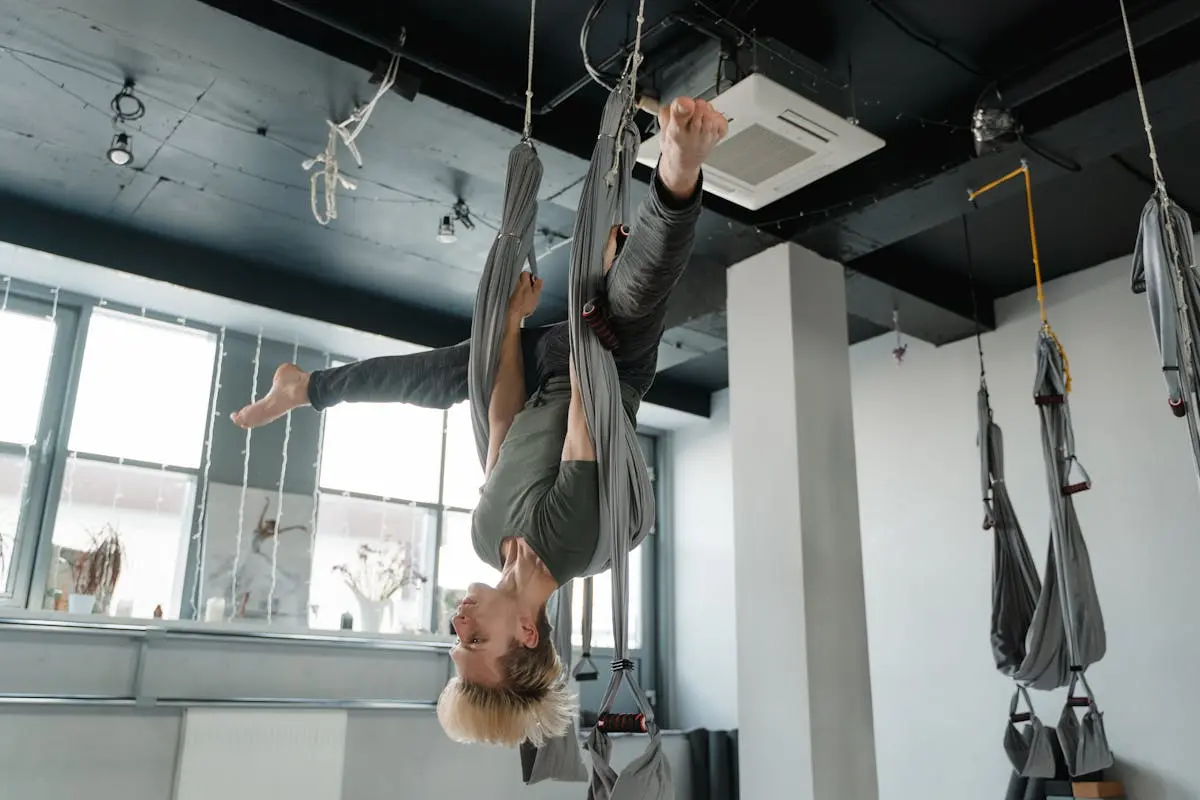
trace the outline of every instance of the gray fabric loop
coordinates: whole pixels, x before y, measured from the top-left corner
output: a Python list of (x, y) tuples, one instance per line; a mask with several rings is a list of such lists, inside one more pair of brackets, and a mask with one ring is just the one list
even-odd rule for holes
[(994, 422), (986, 387), (981, 386), (978, 393), (978, 409), (979, 439), (981, 443), (981, 470), (985, 484), (985, 509), (990, 515), (993, 538), (993, 595), (991, 625), (991, 641), (996, 667), (1004, 674), (1015, 675), (1026, 657), (1026, 634), (1032, 623), (1036, 606), (1035, 599), (1041, 589), (1040, 578), (1003, 479), (1003, 437), (1000, 427)]
[[(1070, 775), (1077, 777), (1094, 773), (1112, 766), (1114, 761), (1108, 742), (1102, 714), (1097, 705), (1093, 694), (1083, 673), (1078, 671), (1073, 676), (1068, 689), (1068, 702), (1063, 708), (1057, 727), (1058, 737)], [(1082, 718), (1077, 717), (1075, 707), (1069, 704), (1069, 700), (1075, 693), (1077, 682), (1082, 683), (1089, 702)]]
[[(1052, 732), (1038, 718), (1029, 696), (1024, 687), (1018, 686), (1010, 703), (1009, 721), (1004, 732), (1004, 748), (1015, 772), (1022, 777), (1033, 778), (1055, 778), (1056, 766), (1051, 738)], [(1029, 712), (1030, 719), (1023, 729), (1018, 729), (1012, 718), (1016, 713), (1022, 701)]]
[[(537, 211), (537, 200), (543, 169), (535, 148), (529, 141), (522, 141), (510, 152), (500, 230), (490, 249), (476, 294), (467, 373), (473, 428), (481, 466), (486, 463), (489, 433), (488, 409), (498, 363), (501, 342), (507, 322), (507, 304), (525, 262), (534, 265), (533, 243)], [(587, 780), (576, 732), (573, 728), (562, 736), (550, 740), (541, 748), (535, 748), (527, 742), (520, 747), (523, 780), (528, 784), (546, 780)], [(561, 587), (555, 594), (548, 612), (555, 621), (555, 643), (565, 666), (570, 664), (571, 630), (570, 587)], [(564, 667), (562, 681), (570, 681), (569, 668)]]
[[(614, 650), (614, 660), (628, 659), (628, 553), (648, 534), (654, 519), (653, 489), (632, 420), (623, 412), (620, 386), (613, 354), (606, 350), (581, 315), (585, 304), (600, 293), (604, 282), (603, 256), (611, 226), (628, 217), (629, 187), (640, 137), (630, 115), (634, 97), (632, 77), (628, 75), (619, 82), (605, 104), (598, 138), (584, 183), (574, 228), (570, 270), (569, 317), (572, 355), (600, 468), (601, 538), (610, 540)], [(649, 741), (646, 751), (619, 774), (610, 766), (611, 748), (607, 734), (597, 726), (585, 743), (594, 761), (589, 800), (665, 800), (673, 795), (668, 764), (661, 751), (660, 734), (652, 709), (632, 670), (614, 671), (599, 709), (601, 715), (609, 712), (623, 682), (629, 689), (640, 712), (644, 715)], [(604, 548), (599, 548), (588, 575), (604, 570)]]
[(507, 319), (507, 302), (514, 289), (523, 265), (528, 261), (532, 252), (537, 212), (537, 198), (543, 173), (543, 166), (532, 144), (522, 142), (515, 146), (509, 155), (500, 233), (492, 243), (477, 290), (474, 308), (468, 370), (468, 387), (476, 445), (481, 465), (486, 463), (488, 444), (488, 409), (498, 363), (500, 347)]
[[(523, 781), (530, 785), (548, 780), (582, 782), (588, 781), (588, 773), (583, 761), (576, 726), (572, 725), (565, 735), (547, 740), (540, 749), (527, 742), (523, 742), (520, 747)], [(556, 590), (549, 603), (547, 611), (553, 622), (553, 634), (555, 646), (564, 664), (570, 664), (572, 628), (571, 586), (569, 584)], [(563, 680), (568, 681), (569, 677), (564, 673)]]

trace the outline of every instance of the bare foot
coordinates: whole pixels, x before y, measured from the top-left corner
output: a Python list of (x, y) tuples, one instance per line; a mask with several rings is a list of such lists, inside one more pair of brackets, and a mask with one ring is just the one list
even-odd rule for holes
[(295, 408), (309, 404), (308, 387), (309, 375), (294, 364), (287, 363), (278, 367), (273, 377), (272, 386), (266, 396), (232, 414), (230, 419), (239, 427), (248, 429), (258, 427), (271, 422)]

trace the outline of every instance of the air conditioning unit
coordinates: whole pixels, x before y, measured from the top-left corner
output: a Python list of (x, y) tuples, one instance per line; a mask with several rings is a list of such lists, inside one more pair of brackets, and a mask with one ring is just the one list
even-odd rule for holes
[[(706, 98), (728, 119), (728, 134), (709, 156), (704, 169), (704, 189), (749, 210), (758, 210), (882, 148), (885, 141), (858, 126), (855, 122), (817, 102), (818, 93), (812, 90), (801, 95), (801, 89), (815, 85), (819, 67), (811, 68), (809, 81), (797, 81), (795, 90), (779, 82), (764, 68), (730, 84), (720, 81), (724, 89), (716, 92), (711, 76), (720, 75), (724, 58), (706, 48), (684, 68), (691, 74), (675, 78), (660, 96), (664, 103), (684, 94)], [(637, 160), (653, 168), (661, 151), (657, 134), (642, 143)], [(775, 44), (771, 51), (787, 62), (779, 72), (796, 76), (796, 56), (779, 56), (781, 46)], [(706, 77), (711, 90), (704, 91), (694, 78), (697, 73)]]

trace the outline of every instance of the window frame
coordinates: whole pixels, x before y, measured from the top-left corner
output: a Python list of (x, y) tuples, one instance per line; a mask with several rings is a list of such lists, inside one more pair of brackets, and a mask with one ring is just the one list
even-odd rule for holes
[[(34, 442), (29, 449), (30, 464), (24, 487), (26, 495), (20, 501), (16, 536), (8, 582), (0, 596), (0, 606), (27, 607), (32, 588), (45, 515), (56, 511), (57, 503), (50, 500), (57, 464), (57, 448), (62, 441), (61, 426), (63, 410), (69, 403), (68, 391), (79, 329), (83, 325), (84, 310), (63, 292), (39, 291), (34, 286), (13, 280), (9, 285), (7, 310), (54, 318), (56, 331)], [(0, 452), (25, 455), (25, 446), (0, 443)]]

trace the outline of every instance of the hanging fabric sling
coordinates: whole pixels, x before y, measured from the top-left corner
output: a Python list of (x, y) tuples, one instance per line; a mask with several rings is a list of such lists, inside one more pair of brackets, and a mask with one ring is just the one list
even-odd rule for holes
[(1155, 337), (1161, 356), (1163, 375), (1168, 387), (1168, 403), (1175, 416), (1186, 418), (1195, 466), (1200, 474), (1200, 356), (1197, 352), (1197, 343), (1200, 339), (1200, 282), (1196, 274), (1191, 220), (1186, 212), (1171, 201), (1160, 165), (1124, 0), (1120, 0), (1127, 45), (1147, 141), (1155, 188), (1142, 213), (1133, 258), (1131, 282), (1133, 293), (1146, 293)]
[[(654, 517), (653, 489), (633, 423), (624, 412), (614, 358), (586, 319), (585, 306), (600, 293), (604, 280), (603, 253), (612, 225), (629, 219), (629, 187), (641, 135), (634, 123), (637, 72), (641, 59), (640, 43), (644, 14), (644, 0), (639, 3), (633, 53), (604, 107), (599, 134), (584, 183), (574, 229), (568, 298), (572, 361), (576, 371), (599, 466), (601, 534), (597, 551), (585, 574), (596, 574), (611, 565), (614, 653), (611, 679), (599, 709), (598, 722), (585, 744), (594, 762), (589, 794), (590, 800), (666, 800), (674, 795), (668, 762), (662, 752), (660, 733), (652, 708), (635, 677), (628, 647), (628, 554), (649, 533)], [(644, 732), (650, 736), (646, 750), (619, 773), (611, 765), (610, 732)], [(640, 713), (624, 715), (610, 714), (622, 684), (628, 687)]]
[[(531, 0), (525, 119), (522, 138), (510, 153), (506, 175), (504, 202), (499, 230), (487, 257), (475, 299), (468, 369), (468, 387), (474, 435), (481, 465), (486, 464), (489, 432), (488, 412), (507, 315), (507, 304), (524, 264), (528, 263), (535, 277), (537, 272), (533, 248), (537, 211), (537, 198), (544, 169), (531, 139), (532, 107), (532, 77), (535, 35), (536, 0)], [(523, 778), (528, 784), (546, 780), (587, 781), (575, 726), (562, 736), (549, 740), (539, 749), (525, 742), (520, 749)], [(564, 665), (570, 664), (571, 634), (571, 588), (569, 584), (559, 588), (551, 599), (549, 614), (553, 621), (556, 646)], [(570, 681), (569, 669), (564, 666), (562, 681)]]
[[(967, 218), (962, 218), (967, 271), (970, 286), (980, 373), (980, 385), (977, 393), (978, 443), (980, 452), (982, 501), (984, 510), (983, 529), (993, 531), (993, 570), (991, 640), (994, 659), (998, 670), (1009, 677), (1017, 672), (1026, 657), (1026, 635), (1032, 624), (1041, 582), (1008, 491), (1004, 473), (1003, 433), (994, 418), (987, 386), (981, 331), (979, 324), (972, 256)], [(1004, 736), (1004, 748), (1017, 775), (1026, 778), (1054, 778), (1056, 769), (1053, 747), (1054, 731), (1039, 720), (1026, 689), (1018, 684), (1011, 701)], [(1026, 710), (1017, 711), (1022, 702)]]
[[(588, 774), (582, 759), (577, 727), (574, 723), (563, 735), (546, 741), (540, 748), (527, 741), (522, 743), (519, 748), (522, 768), (522, 780), (529, 785), (549, 780), (558, 781), (584, 782), (588, 780)], [(571, 661), (573, 621), (572, 617), (571, 584), (566, 584), (553, 594), (548, 604), (548, 615), (553, 625), (554, 645), (564, 665), (569, 665)], [(569, 680), (569, 676), (564, 672), (563, 681)]]
[[(1033, 394), (1039, 417), (1051, 508), (1047, 566), (1039, 588), (1028, 572), (1031, 558), (1003, 484), (1001, 438), (992, 421), (984, 386), (979, 397), (981, 462), (985, 485), (985, 520), (1004, 528), (997, 531), (993, 595), (993, 648), (998, 668), (1022, 685), (1043, 690), (1071, 686), (1059, 725), (1077, 733), (1072, 741), (1059, 738), (1073, 776), (1095, 772), (1112, 764), (1101, 715), (1085, 681), (1086, 697), (1076, 696), (1074, 691), (1087, 667), (1103, 658), (1106, 648), (1105, 629), (1087, 548), (1074, 506), (1073, 495), (1091, 488), (1090, 479), (1076, 459), (1068, 399), (1071, 383), (1066, 354), (1048, 322), (1034, 219), (1029, 167), (1023, 161), (1021, 167), (969, 195), (970, 200), (1016, 177), (1024, 179), (1033, 265), (1041, 320), (1036, 351), (1037, 363)], [(1004, 741), (1012, 758), (1011, 726), (1022, 720), (1031, 722), (1027, 734), (1035, 741), (1041, 724), (1032, 713), (1017, 714), (1015, 697)], [(1046, 777), (1024, 771), (1046, 769), (1043, 757), (1013, 767), (1029, 777)], [(1074, 716), (1076, 707), (1087, 707), (1082, 723)]]

